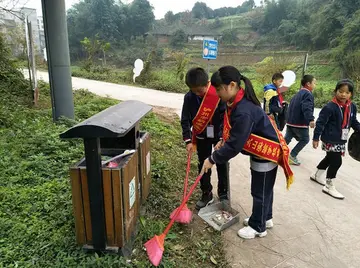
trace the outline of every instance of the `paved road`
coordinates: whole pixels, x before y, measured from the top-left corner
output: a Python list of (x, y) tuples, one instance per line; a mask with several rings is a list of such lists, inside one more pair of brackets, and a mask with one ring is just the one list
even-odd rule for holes
[[(154, 106), (160, 106), (175, 109), (177, 114), (180, 115), (184, 95), (175, 93), (167, 93), (151, 89), (121, 85), (110, 83), (74, 77), (72, 79), (72, 84), (74, 89), (87, 89), (92, 92), (100, 96), (108, 96), (115, 99), (122, 100), (138, 100)], [(38, 79), (48, 82), (49, 80), (47, 72), (37, 72)], [(24, 74), (27, 75), (26, 71)]]
[[(347, 156), (343, 159), (343, 165), (340, 170), (336, 183), (337, 187), (346, 197), (343, 201), (336, 200), (322, 193), (321, 186), (309, 180), (310, 174), (325, 154), (320, 150), (313, 150), (309, 144), (299, 156), (303, 164), (299, 167), (292, 167), (295, 174), (295, 182), (288, 192), (285, 187), (285, 179), (280, 170), (275, 188), (274, 209), (274, 228), (268, 232), (268, 237), (247, 241), (240, 239), (235, 232), (242, 227), (240, 223), (223, 232), (226, 254), (233, 267), (247, 267), (251, 268), (274, 267), (302, 267), (307, 268), (318, 267), (331, 268), (360, 267), (360, 163)], [(179, 115), (184, 95), (108, 83), (78, 78), (73, 78), (72, 82), (75, 89), (86, 88), (90, 91), (102, 96), (107, 96), (121, 100), (137, 99), (152, 105), (174, 108)], [(249, 161), (248, 157), (240, 155), (231, 161), (230, 173), (232, 206), (240, 212), (241, 221), (247, 216), (251, 214), (251, 197), (250, 192)], [(38, 76), (47, 82), (47, 73), (39, 72)]]

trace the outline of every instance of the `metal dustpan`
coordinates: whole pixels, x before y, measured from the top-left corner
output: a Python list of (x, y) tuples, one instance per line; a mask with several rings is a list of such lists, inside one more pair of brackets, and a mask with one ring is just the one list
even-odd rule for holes
[[(231, 202), (230, 195), (230, 191), (229, 189), (227, 193), (229, 199), (225, 201), (219, 202), (205, 207), (199, 210), (198, 216), (200, 217), (216, 230), (221, 231), (226, 229), (236, 223), (239, 222), (239, 212), (234, 209), (230, 206)], [(224, 212), (231, 215), (231, 219), (224, 219), (224, 216), (221, 220), (216, 216), (223, 215), (223, 211)], [(230, 186), (229, 176), (226, 177), (228, 177), (228, 181), (227, 185), (228, 185), (230, 190)], [(228, 169), (228, 173), (229, 175), (229, 171)]]
[[(236, 223), (239, 222), (239, 212), (232, 208), (231, 207), (229, 201), (223, 201), (208, 206), (203, 208), (199, 210), (198, 216), (200, 217), (216, 230), (221, 231), (226, 229)], [(229, 213), (232, 217), (229, 219), (225, 219), (223, 216), (223, 212)]]

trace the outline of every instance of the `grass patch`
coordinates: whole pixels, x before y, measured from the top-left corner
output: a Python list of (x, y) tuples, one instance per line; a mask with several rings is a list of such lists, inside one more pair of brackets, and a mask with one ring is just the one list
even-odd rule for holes
[(104, 72), (89, 72), (77, 66), (72, 66), (71, 70), (72, 72), (72, 76), (76, 77), (80, 77), (88, 79), (101, 81), (120, 84), (131, 84), (132, 82), (132, 72), (130, 71), (115, 69), (105, 69)]
[[(1, 171), (0, 184), (0, 267), (150, 267), (142, 244), (155, 234), (159, 234), (167, 223), (170, 212), (179, 205), (180, 196), (185, 168), (186, 154), (182, 143), (179, 122), (173, 121), (166, 123), (153, 113), (142, 122), (142, 129), (149, 131), (152, 136), (152, 170), (153, 182), (150, 195), (145, 206), (145, 213), (141, 218), (140, 230), (132, 258), (127, 260), (116, 255), (87, 254), (75, 244), (74, 221), (72, 209), (68, 168), (83, 156), (82, 140), (61, 141), (58, 135), (75, 122), (64, 120), (57, 124), (52, 122), (49, 92), (48, 85), (41, 83), (41, 96), (39, 108), (34, 108), (24, 105), (25, 101), (10, 94), (7, 87), (0, 86), (1, 99), (0, 142)], [(211, 256), (218, 262), (218, 267), (226, 267), (220, 234), (203, 225), (202, 221), (195, 220), (190, 226), (180, 226), (175, 224), (166, 242), (162, 267), (211, 267)], [(98, 97), (84, 90), (79, 90), (74, 93), (76, 117), (76, 123), (118, 102), (111, 99)], [(196, 169), (194, 162), (192, 168)]]

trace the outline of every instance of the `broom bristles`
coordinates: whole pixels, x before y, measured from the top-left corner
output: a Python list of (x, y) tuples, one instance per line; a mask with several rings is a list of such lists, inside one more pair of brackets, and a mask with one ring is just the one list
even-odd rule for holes
[(158, 266), (160, 263), (161, 262), (164, 250), (164, 241), (165, 237), (163, 234), (159, 236), (156, 235), (151, 239), (144, 244), (148, 257), (150, 261), (154, 266)]
[[(192, 216), (192, 211), (185, 205), (181, 211), (180, 212), (175, 219), (175, 223), (176, 222), (184, 224), (189, 224), (191, 222)], [(170, 219), (173, 219), (178, 209), (177, 207), (171, 214), (170, 217)]]

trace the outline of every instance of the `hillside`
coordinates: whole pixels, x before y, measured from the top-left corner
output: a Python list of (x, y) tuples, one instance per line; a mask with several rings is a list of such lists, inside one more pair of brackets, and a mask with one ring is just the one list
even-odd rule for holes
[[(183, 30), (188, 35), (204, 35), (217, 37), (224, 48), (237, 48), (238, 51), (243, 50), (247, 51), (255, 47), (260, 39), (260, 35), (254, 31), (249, 23), (255, 11), (252, 11), (241, 14), (213, 19), (206, 19), (187, 21), (180, 20), (169, 23), (163, 19), (155, 21), (153, 28), (148, 34), (155, 35), (155, 36), (164, 35), (171, 36), (175, 34), (177, 30)], [(191, 41), (187, 47), (191, 49)]]

